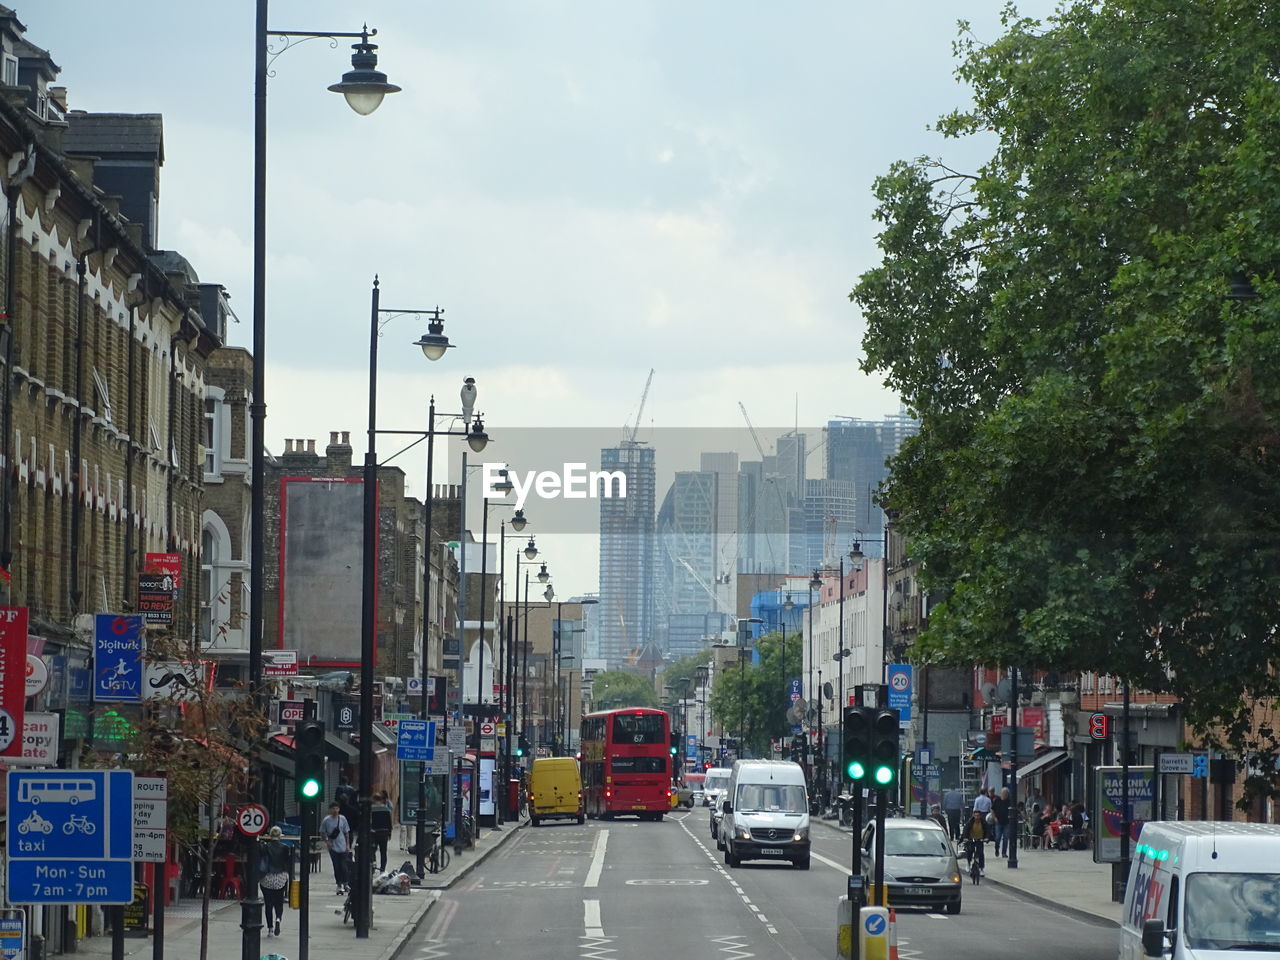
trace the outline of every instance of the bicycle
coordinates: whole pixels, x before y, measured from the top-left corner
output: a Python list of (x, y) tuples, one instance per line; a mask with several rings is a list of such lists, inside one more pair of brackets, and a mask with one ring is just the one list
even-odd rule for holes
[(431, 831), (429, 835), (428, 859), (427, 866), (430, 873), (438, 873), (448, 868), (450, 861), (450, 854), (447, 848), (440, 842), (441, 832), (437, 829)]
[(980, 859), (985, 860), (982, 856), (981, 845), (983, 841), (970, 838), (965, 840), (965, 855), (969, 864), (968, 871), (973, 885), (979, 885), (982, 873)]

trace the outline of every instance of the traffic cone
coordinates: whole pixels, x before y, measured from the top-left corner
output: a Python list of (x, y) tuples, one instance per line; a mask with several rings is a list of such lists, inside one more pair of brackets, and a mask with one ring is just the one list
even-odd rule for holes
[(889, 960), (899, 960), (898, 942), (896, 932), (896, 910), (890, 906), (889, 913)]

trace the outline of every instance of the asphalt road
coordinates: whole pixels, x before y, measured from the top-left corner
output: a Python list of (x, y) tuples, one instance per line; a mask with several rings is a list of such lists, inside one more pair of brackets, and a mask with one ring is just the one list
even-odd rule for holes
[[(706, 810), (671, 814), (661, 824), (628, 820), (551, 823), (539, 828), (527, 827), (440, 899), (400, 954), (400, 960), (516, 957), (520, 960), (653, 960), (740, 960), (747, 957), (811, 960), (835, 957), (836, 900), (843, 892), (850, 859), (849, 836), (816, 828), (812, 870), (799, 872), (787, 864), (753, 863), (727, 869), (708, 834)], [(965, 887), (963, 912), (955, 916), (905, 910), (897, 915), (900, 960), (1023, 960), (1037, 955), (1062, 960), (1111, 960), (1116, 954), (1116, 928), (1082, 921), (985, 884)]]

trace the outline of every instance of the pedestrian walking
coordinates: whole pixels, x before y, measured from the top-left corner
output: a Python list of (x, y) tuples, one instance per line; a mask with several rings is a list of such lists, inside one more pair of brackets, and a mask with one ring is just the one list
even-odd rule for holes
[(265, 841), (261, 844), (259, 866), (260, 884), (265, 905), (266, 929), (267, 937), (280, 936), (285, 894), (293, 878), (294, 852), (292, 845), (283, 840), (281, 828), (276, 824), (270, 828)]
[(1010, 791), (1006, 786), (992, 799), (992, 812), (995, 818), (995, 854), (997, 858), (1008, 856), (1010, 840), (1008, 833), (1010, 818)]
[(951, 839), (958, 842), (961, 837), (963, 818), (963, 794), (958, 788), (951, 788), (945, 792), (943, 800), (943, 809), (948, 823)]
[(374, 795), (370, 810), (370, 836), (375, 849), (379, 855), (379, 872), (385, 872), (387, 868), (387, 849), (393, 826), (392, 808), (386, 791), (378, 791)]
[(330, 856), (338, 895), (349, 891), (349, 866), (351, 847), (351, 827), (346, 817), (342, 813), (339, 805), (336, 801), (330, 804), (329, 813), (320, 823), (320, 829)]

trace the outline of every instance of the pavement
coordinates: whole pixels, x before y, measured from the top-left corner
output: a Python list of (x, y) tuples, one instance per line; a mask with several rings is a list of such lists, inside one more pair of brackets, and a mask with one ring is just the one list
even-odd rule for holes
[[(1092, 851), (1024, 849), (1018, 849), (1018, 867), (1011, 869), (1005, 859), (995, 858), (992, 845), (988, 844), (983, 882), (1007, 888), (1064, 913), (1103, 919), (1119, 926), (1122, 905), (1112, 901), (1112, 864), (1093, 862)], [(825, 828), (849, 834), (850, 828), (840, 826), (834, 821), (814, 820)]]
[[(445, 889), (458, 882), (515, 835), (524, 823), (504, 824), (502, 829), (482, 828), (475, 847), (452, 855), (449, 866), (437, 874), (430, 874), (406, 896), (380, 895), (373, 896), (373, 917), (368, 940), (355, 941), (353, 924), (342, 922), (342, 905), (345, 897), (337, 894), (326, 857), (319, 872), (311, 873), (309, 921), (308, 960), (393, 960)], [(199, 899), (188, 899), (167, 908), (165, 916), (164, 956), (191, 960), (200, 957), (201, 907)], [(240, 903), (233, 900), (212, 900), (210, 906), (208, 956), (220, 960), (232, 960), (241, 956)], [(298, 911), (286, 906), (279, 939), (261, 934), (261, 956), (277, 955), (294, 960), (299, 959)], [(144, 958), (153, 956), (153, 936), (127, 933), (124, 943), (124, 956)], [(112, 937), (108, 934), (79, 941), (78, 952), (98, 956), (112, 956)], [(388, 866), (413, 859), (407, 852), (393, 848), (388, 853)]]

